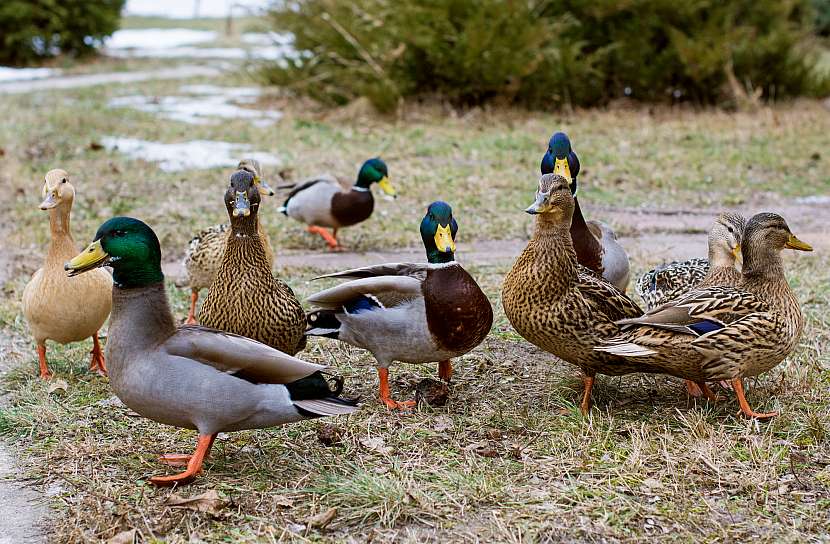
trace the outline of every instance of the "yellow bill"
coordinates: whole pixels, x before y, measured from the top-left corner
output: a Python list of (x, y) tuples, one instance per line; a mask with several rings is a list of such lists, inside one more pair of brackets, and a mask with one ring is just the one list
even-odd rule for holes
[(257, 186), (259, 193), (263, 196), (274, 196), (275, 192), (268, 183), (263, 180), (258, 176), (255, 175), (254, 182)]
[(569, 185), (572, 183), (572, 179), (570, 169), (567, 158), (561, 159), (556, 159), (553, 172), (554, 174), (559, 175), (563, 177), (567, 180)]
[(785, 245), (785, 247), (790, 249), (802, 251), (813, 251), (812, 246), (800, 240), (794, 235), (791, 233)]
[(450, 224), (446, 226), (438, 226), (434, 239), (437, 249), (442, 252), (455, 252), (456, 247), (452, 237)]
[(389, 180), (387, 176), (384, 176), (378, 183), (381, 189), (387, 194), (391, 196), (396, 197), (396, 192), (394, 188)]
[(65, 264), (64, 268), (68, 272), (68, 276), (72, 277), (89, 270), (105, 265), (108, 261), (110, 256), (103, 250), (100, 240), (97, 240), (88, 245), (81, 253)]

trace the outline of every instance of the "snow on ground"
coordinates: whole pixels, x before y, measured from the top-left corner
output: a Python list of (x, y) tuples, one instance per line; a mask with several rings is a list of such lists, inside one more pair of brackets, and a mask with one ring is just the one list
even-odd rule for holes
[(269, 126), (282, 117), (280, 112), (273, 110), (260, 110), (241, 107), (237, 104), (249, 104), (255, 102), (260, 93), (257, 87), (222, 87), (210, 85), (187, 85), (180, 88), (182, 92), (197, 96), (176, 96), (150, 97), (142, 95), (133, 95), (117, 97), (110, 100), (108, 106), (113, 108), (128, 107), (142, 111), (157, 114), (165, 118), (186, 123), (203, 125), (217, 123), (221, 118), (234, 119), (250, 119), (255, 126)]
[(157, 162), (160, 169), (167, 172), (172, 172), (190, 169), (204, 169), (236, 166), (241, 155), (259, 160), (262, 164), (273, 165), (278, 165), (282, 162), (277, 156), (264, 152), (251, 151), (250, 145), (206, 140), (198, 140), (169, 144), (130, 138), (106, 137), (102, 140), (104, 146), (109, 150), (115, 150), (132, 158), (153, 162)]
[(14, 81), (40, 79), (59, 74), (61, 72), (57, 69), (45, 68), (16, 68), (0, 66), (0, 81)]
[(171, 18), (216, 17), (225, 17), (230, 13), (234, 16), (241, 16), (259, 12), (266, 8), (270, 2), (269, 0), (128, 0), (124, 11), (124, 15), (151, 16), (157, 16)]
[(157, 27), (147, 29), (129, 29), (116, 31), (106, 42), (104, 51), (108, 56), (117, 57), (150, 58), (185, 58), (242, 60), (246, 59), (269, 60), (277, 60), (296, 56), (292, 35), (273, 33), (257, 33), (243, 34), (242, 41), (253, 46), (248, 49), (237, 47), (194, 47), (194, 45), (214, 41), (218, 38), (217, 32), (195, 30), (183, 28), (161, 29)]
[(213, 31), (197, 30), (182, 28), (150, 28), (148, 29), (124, 29), (114, 32), (111, 37), (106, 39), (106, 48), (111, 50), (134, 49), (165, 49), (213, 41), (217, 39), (217, 33)]

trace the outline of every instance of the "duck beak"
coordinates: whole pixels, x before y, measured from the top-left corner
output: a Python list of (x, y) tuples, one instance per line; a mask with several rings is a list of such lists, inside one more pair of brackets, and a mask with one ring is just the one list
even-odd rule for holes
[(246, 192), (242, 191), (236, 191), (235, 203), (233, 213), (233, 217), (239, 217), (241, 216), (246, 217), (250, 215), (250, 203)]
[(802, 251), (813, 251), (812, 246), (800, 240), (794, 235), (791, 233), (785, 245), (785, 247), (790, 249)]
[(386, 175), (377, 183), (380, 187), (386, 194), (396, 198), (397, 196), (396, 192), (394, 188)]
[(563, 177), (568, 181), (569, 185), (572, 185), (572, 178), (568, 162), (567, 157), (555, 160), (553, 174), (559, 175)]
[(741, 250), (741, 245), (737, 244), (733, 249), (731, 252), (733, 256), (736, 260), (740, 259), (742, 255)]
[(110, 261), (110, 255), (103, 250), (100, 240), (96, 240), (75, 257), (64, 265), (64, 269), (67, 271), (69, 278), (82, 273), (102, 266), (106, 266)]
[(254, 180), (254, 183), (257, 185), (260, 195), (265, 196), (274, 196), (275, 192), (273, 188), (266, 182), (257, 176)]
[(452, 238), (450, 225), (449, 224), (445, 226), (438, 226), (434, 239), (438, 250), (445, 253), (455, 252), (456, 248), (454, 241)]
[(42, 203), (40, 204), (39, 208), (42, 210), (47, 210), (55, 208), (59, 203), (57, 196), (57, 191), (49, 191), (46, 196)]
[(523, 211), (529, 214), (534, 215), (542, 213), (544, 209), (545, 199), (546, 195), (537, 192), (535, 202)]

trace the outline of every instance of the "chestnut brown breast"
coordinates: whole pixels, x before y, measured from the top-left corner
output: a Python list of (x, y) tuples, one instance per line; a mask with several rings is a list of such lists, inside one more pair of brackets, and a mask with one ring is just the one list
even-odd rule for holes
[(332, 215), (341, 228), (359, 223), (370, 217), (373, 211), (374, 203), (374, 199), (371, 191), (360, 191), (352, 190), (348, 192), (341, 192), (337, 193), (332, 197), (331, 210)]
[(489, 301), (473, 278), (458, 264), (429, 270), (423, 285), (428, 328), (440, 347), (449, 351), (465, 353), (481, 343), (489, 332), (493, 322), (493, 312)]

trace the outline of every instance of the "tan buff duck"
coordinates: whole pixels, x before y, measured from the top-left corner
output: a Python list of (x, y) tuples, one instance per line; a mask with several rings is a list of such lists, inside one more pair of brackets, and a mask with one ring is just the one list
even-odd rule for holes
[(771, 369), (783, 361), (797, 345), (804, 326), (804, 321), (800, 306), (784, 275), (781, 252), (784, 248), (810, 252), (812, 247), (794, 237), (782, 216), (770, 213), (760, 213), (751, 218), (745, 228), (742, 245), (743, 267), (740, 287), (717, 286), (694, 289), (679, 299), (654, 309), (641, 317), (617, 321), (626, 328), (623, 333), (599, 344), (598, 351), (623, 357), (632, 363), (660, 367), (666, 373), (698, 382), (702, 388), (706, 381), (730, 380), (737, 395), (741, 410), (747, 417), (766, 418), (776, 416), (776, 412), (760, 413), (751, 409), (743, 391), (742, 378), (756, 376)]
[(585, 221), (576, 195), (578, 187), (577, 177), (580, 170), (579, 160), (572, 148), (568, 136), (562, 132), (557, 132), (550, 138), (548, 150), (542, 158), (541, 169), (542, 175), (554, 173), (563, 176), (569, 181), (575, 205), (570, 231), (577, 258), (579, 264), (595, 272), (623, 292), (627, 290), (630, 273), (630, 265), (628, 255), (617, 240), (616, 234), (606, 225), (597, 221)]
[(260, 232), (258, 217), (260, 194), (253, 174), (245, 170), (238, 170), (232, 176), (224, 198), (230, 221), (231, 229), (218, 271), (199, 313), (199, 322), (206, 326), (249, 337), (292, 355), (305, 348), (306, 340), (304, 335), (306, 319), (302, 306), (288, 285), (274, 276)]
[[(196, 307), (201, 289), (209, 288), (215, 278), (224, 254), (227, 239), (230, 234), (230, 227), (228, 223), (212, 226), (199, 232), (190, 242), (183, 261), (186, 272), (186, 280), (177, 286), (189, 286), (191, 290), (191, 301), (186, 323), (191, 324), (196, 324)], [(251, 173), (254, 177), (254, 182), (262, 196), (274, 196), (274, 191), (262, 178), (262, 167), (257, 159), (242, 159), (237, 168)], [(258, 235), (264, 246), (269, 267), (273, 266), (274, 256), (269, 237), (258, 222)]]
[(169, 464), (186, 464), (186, 470), (179, 474), (151, 478), (150, 482), (159, 486), (183, 485), (193, 480), (200, 471), (217, 433), (276, 426), (316, 417), (352, 413), (356, 408), (354, 403), (338, 398), (343, 381), (336, 377), (334, 390), (321, 372), (325, 367), (303, 361), (250, 339), (201, 326), (186, 325), (177, 328), (168, 303), (161, 266), (161, 250), (155, 233), (140, 220), (117, 216), (99, 227), (94, 241), (80, 254), (65, 265), (71, 276), (88, 273), (101, 266), (112, 266), (115, 285), (112, 289), (113, 306), (107, 348), (111, 387), (118, 398), (142, 416), (167, 425), (197, 430), (200, 435), (193, 455), (165, 455), (161, 459)]
[[(374, 198), (371, 191), (371, 185), (376, 182), (385, 193), (395, 197), (395, 191), (388, 178), (387, 166), (380, 158), (373, 158), (364, 162), (358, 174), (358, 178), (351, 188), (345, 188), (334, 176), (324, 175), (290, 186), (291, 190), (280, 211), (289, 217), (307, 225), (307, 231), (321, 236), (332, 250), (341, 249), (336, 235), (339, 229), (357, 224), (369, 218), (374, 210)], [(332, 233), (328, 232), (325, 228), (332, 228)]]
[(395, 361), (419, 364), (439, 361), (439, 377), (449, 382), (452, 374), (451, 359), (468, 352), (481, 343), (489, 332), (493, 319), (492, 307), (474, 279), (455, 259), (454, 238), (458, 228), (449, 205), (439, 201), (430, 205), (420, 227), (421, 234), (429, 262), (425, 264), (391, 263), (349, 270), (321, 277), (348, 278), (352, 280), (310, 296), (307, 301), (320, 309), (308, 315), (309, 335), (330, 337), (370, 351), (376, 359), (380, 384), (380, 399), (390, 409), (411, 407), (415, 401), (396, 401), (391, 398), (388, 380), (388, 368)]
[(93, 343), (90, 371), (106, 375), (105, 360), (99, 343), (98, 332), (110, 314), (112, 278), (106, 270), (98, 270), (82, 278), (70, 279), (63, 271), (63, 263), (74, 256), (78, 250), (72, 237), (70, 227), (70, 215), (75, 193), (68, 174), (64, 170), (56, 169), (46, 173), (42, 194), (44, 199), (40, 206), (40, 210), (48, 210), (49, 214), (51, 238), (43, 267), (37, 270), (23, 291), (22, 310), (36, 343), (41, 377), (47, 379), (51, 377), (46, 355), (46, 340), (64, 344), (92, 337)]
[(741, 240), (747, 219), (737, 213), (726, 212), (719, 215), (709, 233), (708, 242), (708, 259), (696, 258), (664, 264), (643, 274), (636, 283), (635, 290), (646, 304), (648, 310), (674, 300), (694, 288), (718, 285), (737, 286), (740, 281), (741, 275), (736, 265), (741, 253)]
[(593, 349), (598, 343), (619, 333), (621, 329), (613, 322), (622, 318), (639, 316), (643, 313), (634, 302), (614, 286), (578, 263), (570, 228), (575, 206), (569, 180), (557, 174), (546, 174), (541, 177), (535, 201), (526, 211), (536, 217), (536, 226), (533, 236), (504, 279), (502, 290), (502, 303), (507, 317), (517, 332), (533, 344), (580, 368), (583, 372), (584, 392), (580, 407), (584, 415), (588, 413), (591, 405), (591, 392), (596, 374), (619, 375), (636, 372), (657, 372), (657, 367), (628, 361), (619, 356), (598, 352)]

